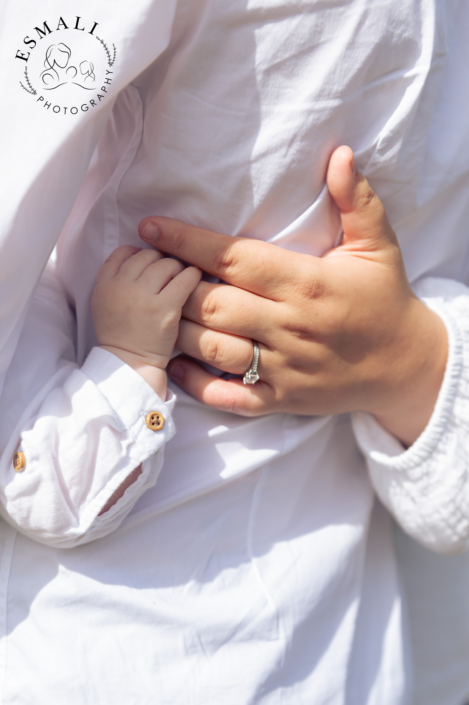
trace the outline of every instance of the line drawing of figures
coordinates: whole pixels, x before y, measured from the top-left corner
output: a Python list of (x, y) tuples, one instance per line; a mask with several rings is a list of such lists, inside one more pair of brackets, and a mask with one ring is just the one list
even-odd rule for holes
[(96, 78), (94, 72), (94, 67), (93, 63), (85, 60), (80, 63), (80, 70), (81, 74), (85, 76), (84, 81), (90, 80), (94, 82)]
[[(72, 53), (70, 48), (63, 43), (49, 46), (46, 51), (44, 64), (45, 70), (39, 75), (42, 81), (46, 90), (53, 90), (67, 83), (72, 83), (88, 90), (92, 90), (93, 86), (89, 87), (82, 84), (86, 82), (93, 83), (96, 79), (94, 71), (94, 66), (92, 62), (85, 60), (79, 64), (80, 74), (79, 77), (77, 67), (70, 63)], [(79, 81), (73, 80), (78, 77)]]
[[(60, 76), (62, 72), (67, 66), (71, 56), (71, 51), (69, 47), (63, 43), (59, 43), (61, 44), (49, 46), (46, 52), (44, 64), (45, 69), (41, 74), (41, 79), (46, 87), (55, 88), (64, 83), (65, 81), (60, 82)], [(60, 74), (58, 69), (61, 69)], [(69, 67), (70, 69), (75, 67)]]

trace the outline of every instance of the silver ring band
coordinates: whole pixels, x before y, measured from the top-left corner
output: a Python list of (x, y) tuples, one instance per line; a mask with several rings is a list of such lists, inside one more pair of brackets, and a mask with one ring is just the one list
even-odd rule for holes
[(257, 342), (253, 340), (253, 356), (250, 368), (248, 370), (245, 374), (243, 378), (243, 384), (247, 384), (254, 385), (260, 378), (258, 372), (258, 368), (260, 351)]

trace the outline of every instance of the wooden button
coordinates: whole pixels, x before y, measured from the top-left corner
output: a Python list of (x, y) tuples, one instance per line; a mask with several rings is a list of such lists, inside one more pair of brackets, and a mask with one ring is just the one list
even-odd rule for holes
[(25, 456), (23, 452), (19, 451), (20, 452), (16, 452), (13, 458), (13, 466), (15, 471), (18, 472), (22, 472), (24, 469), (26, 465), (26, 460)]
[(161, 430), (164, 426), (165, 422), (164, 416), (158, 412), (154, 411), (149, 413), (146, 417), (146, 424), (149, 429), (153, 431), (157, 431)]

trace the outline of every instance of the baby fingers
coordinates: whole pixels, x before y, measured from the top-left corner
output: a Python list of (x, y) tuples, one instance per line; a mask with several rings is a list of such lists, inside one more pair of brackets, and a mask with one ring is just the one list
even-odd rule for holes
[(161, 292), (161, 296), (164, 297), (165, 301), (169, 307), (174, 308), (182, 308), (182, 307), (190, 295), (195, 289), (199, 283), (202, 275), (201, 269), (193, 266), (185, 268), (170, 279), (169, 283), (166, 284)]
[(183, 271), (184, 265), (177, 260), (166, 257), (149, 265), (141, 274), (138, 281), (140, 285), (143, 285), (148, 292), (152, 294), (159, 294), (167, 285), (171, 280)]

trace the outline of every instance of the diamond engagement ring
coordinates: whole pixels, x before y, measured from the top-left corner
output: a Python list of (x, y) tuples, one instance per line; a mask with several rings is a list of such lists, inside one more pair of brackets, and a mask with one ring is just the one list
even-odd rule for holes
[(256, 341), (252, 341), (253, 343), (253, 356), (250, 368), (248, 370), (245, 374), (243, 378), (243, 384), (247, 384), (254, 385), (260, 378), (258, 372), (259, 356), (260, 354), (259, 347)]

